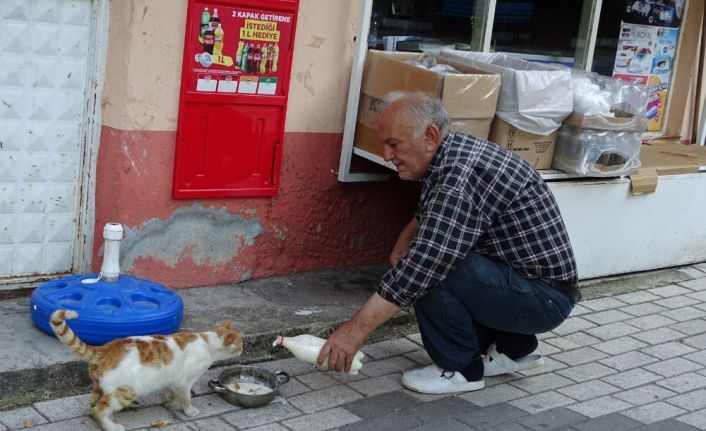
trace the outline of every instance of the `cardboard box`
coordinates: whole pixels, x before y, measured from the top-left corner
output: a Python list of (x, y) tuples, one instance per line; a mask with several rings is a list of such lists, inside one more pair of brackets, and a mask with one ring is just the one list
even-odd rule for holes
[(557, 133), (556, 131), (546, 136), (538, 135), (526, 132), (496, 117), (492, 123), (489, 136), (489, 140), (496, 143), (504, 148), (510, 149), (514, 153), (522, 158), (537, 169), (547, 169), (551, 168)]
[(640, 159), (642, 164), (638, 173), (630, 176), (632, 194), (637, 195), (653, 193), (656, 191), (659, 176), (698, 173), (702, 166), (706, 166), (706, 147), (694, 144), (688, 145), (656, 139), (642, 145)]
[(455, 67), (462, 74), (440, 74), (405, 62), (415, 60), (419, 57), (418, 53), (376, 51), (371, 49), (367, 54), (363, 78), (354, 142), (354, 146), (375, 154), (382, 156), (382, 148), (377, 138), (377, 123), (384, 106), (383, 99), (390, 91), (423, 91), (439, 97), (452, 120), (452, 131), (468, 133), (486, 140), (495, 113), (500, 87), (500, 76), (441, 56), (437, 57), (437, 62)]

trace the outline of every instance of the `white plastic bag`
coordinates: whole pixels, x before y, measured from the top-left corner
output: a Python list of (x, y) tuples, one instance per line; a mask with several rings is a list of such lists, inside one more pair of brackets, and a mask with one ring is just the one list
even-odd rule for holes
[(443, 50), (442, 55), (446, 56), (481, 69), (500, 74), (502, 80), (496, 115), (503, 120), (524, 131), (540, 135), (547, 135), (557, 130), (563, 121), (573, 111), (573, 93), (570, 69), (562, 66), (529, 62), (503, 53), (481, 53), (452, 50)]

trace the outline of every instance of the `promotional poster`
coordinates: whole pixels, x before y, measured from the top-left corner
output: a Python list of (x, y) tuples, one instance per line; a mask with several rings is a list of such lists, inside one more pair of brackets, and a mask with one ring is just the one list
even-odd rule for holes
[(659, 132), (662, 126), (673, 66), (684, 8), (684, 0), (627, 0), (625, 5), (613, 71), (614, 78), (647, 84), (648, 98), (646, 111), (648, 119), (647, 132)]
[(191, 90), (199, 92), (241, 94), (276, 95), (281, 93), (283, 71), (281, 65), (286, 63), (284, 57), (291, 54), (286, 50), (290, 43), (294, 18), (292, 14), (235, 7), (213, 6), (204, 6), (200, 14), (192, 18), (190, 24), (193, 36), (190, 42), (194, 53), (192, 63)]

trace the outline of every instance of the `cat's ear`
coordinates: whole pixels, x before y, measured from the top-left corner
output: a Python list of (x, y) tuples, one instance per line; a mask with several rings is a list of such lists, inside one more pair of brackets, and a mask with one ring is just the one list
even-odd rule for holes
[(233, 322), (229, 320), (224, 320), (216, 325), (215, 328), (216, 333), (220, 336), (221, 336), (226, 332), (232, 330)]

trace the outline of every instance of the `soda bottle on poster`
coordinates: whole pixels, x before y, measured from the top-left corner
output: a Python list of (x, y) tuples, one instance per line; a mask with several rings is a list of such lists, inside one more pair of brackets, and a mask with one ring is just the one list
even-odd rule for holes
[(277, 43), (276, 43), (273, 48), (272, 59), (272, 65), (271, 69), (273, 73), (277, 72), (278, 59), (279, 53), (279, 47)]
[(204, 36), (207, 29), (208, 29), (211, 17), (208, 7), (205, 7), (201, 15), (200, 24), (200, 36), (202, 40)]
[(244, 43), (241, 39), (238, 43), (238, 47), (236, 52), (235, 65), (238, 67), (242, 66), (241, 65), (243, 49), (244, 49)]
[(248, 64), (247, 68), (249, 72), (255, 72), (253, 65), (254, 53), (254, 46), (255, 45), (251, 46), (249, 50), (248, 50), (246, 63)]
[(247, 57), (250, 50), (249, 42), (245, 42), (245, 43), (242, 54), (241, 59), (240, 67), (243, 72), (248, 72), (248, 64)]
[(258, 43), (254, 52), (253, 63), (254, 68), (253, 69), (255, 73), (259, 73), (261, 57), (261, 49), (259, 44)]
[(222, 55), (222, 50), (224, 42), (224, 32), (220, 23), (219, 22), (217, 27), (214, 31), (214, 50), (213, 48), (214, 55)]
[(219, 23), (220, 25), (220, 19), (218, 15), (218, 9), (216, 8), (214, 8), (214, 12), (210, 19), (210, 25), (214, 31), (218, 25)]
[(267, 44), (263, 44), (260, 55), (259, 73), (261, 74), (265, 74), (267, 70), (268, 54), (268, 49)]
[(266, 66), (267, 72), (271, 72), (272, 63), (273, 51), (273, 44), (271, 43), (269, 43), (268, 47), (268, 51), (267, 68)]
[(203, 51), (213, 55), (213, 53), (215, 38), (213, 28), (209, 25), (209, 26), (204, 34), (203, 39)]

